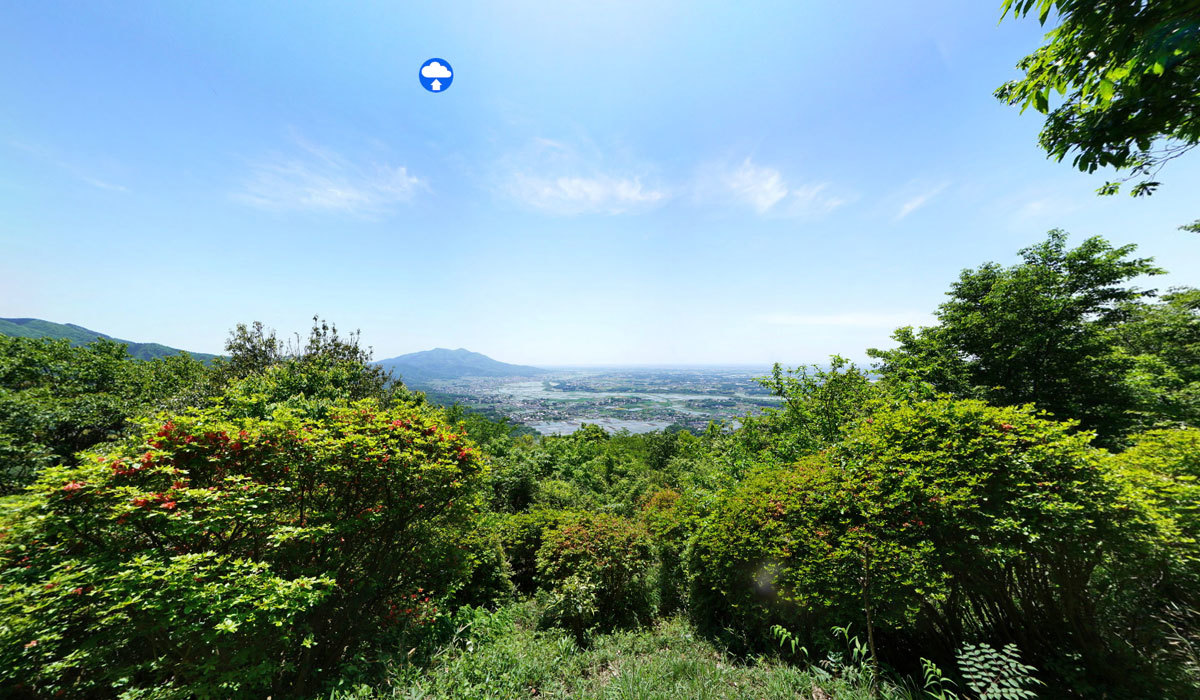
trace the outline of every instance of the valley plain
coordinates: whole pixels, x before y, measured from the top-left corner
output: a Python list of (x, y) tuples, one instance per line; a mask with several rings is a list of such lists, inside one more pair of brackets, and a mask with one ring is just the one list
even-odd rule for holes
[(779, 400), (755, 380), (769, 374), (769, 368), (745, 366), (675, 368), (655, 367), (561, 367), (536, 377), (472, 377), (432, 380), (415, 385), (439, 403), (460, 403), (475, 409), (502, 416), (548, 436), (573, 432), (583, 423), (597, 424), (609, 431), (626, 430), (636, 434), (674, 427), (702, 431), (712, 420), (736, 424), (740, 418), (778, 404)]

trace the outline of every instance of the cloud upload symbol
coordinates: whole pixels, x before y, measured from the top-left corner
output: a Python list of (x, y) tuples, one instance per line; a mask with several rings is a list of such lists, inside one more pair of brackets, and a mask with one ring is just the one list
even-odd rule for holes
[(453, 81), (453, 74), (450, 64), (443, 59), (433, 58), (426, 61), (421, 67), (419, 73), (419, 80), (424, 88), (431, 92), (441, 92), (450, 86)]
[(435, 60), (421, 68), (421, 76), (432, 79), (437, 78), (452, 78), (451, 72), (446, 66)]

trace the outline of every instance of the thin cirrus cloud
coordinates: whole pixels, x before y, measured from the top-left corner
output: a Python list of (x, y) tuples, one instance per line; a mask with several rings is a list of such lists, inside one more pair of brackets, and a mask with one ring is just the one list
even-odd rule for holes
[(506, 155), (498, 164), (500, 189), (504, 196), (522, 206), (545, 214), (564, 216), (587, 214), (615, 215), (642, 212), (660, 205), (669, 199), (668, 191), (644, 182), (642, 176), (634, 174), (649, 172), (645, 166), (634, 159), (622, 156), (619, 148), (602, 149), (586, 139), (578, 143), (567, 143), (545, 138), (535, 138), (523, 147)]
[(619, 177), (600, 175), (586, 177), (572, 176), (545, 177), (514, 172), (509, 183), (509, 194), (516, 200), (532, 208), (552, 214), (567, 215), (591, 213), (620, 214), (648, 208), (660, 203), (668, 197), (664, 191), (647, 187), (637, 178)]
[(751, 206), (759, 215), (803, 216), (818, 216), (830, 213), (850, 201), (850, 197), (831, 194), (829, 183), (806, 183), (797, 185), (790, 183), (780, 170), (772, 167), (756, 165), (749, 157), (734, 168), (723, 168), (715, 178), (710, 173), (699, 178), (698, 190), (706, 195), (715, 189), (723, 191), (727, 198), (738, 204)]
[(919, 209), (923, 207), (940, 194), (949, 186), (950, 182), (943, 182), (916, 195), (905, 201), (898, 210), (893, 220), (900, 221)]
[(379, 215), (390, 210), (396, 205), (410, 201), (418, 189), (425, 187), (425, 181), (409, 172), (405, 166), (374, 162), (366, 163), (356, 162), (337, 152), (293, 136), (296, 147), (290, 155), (279, 155), (251, 162), (249, 173), (233, 196), (238, 201), (263, 209), (281, 211), (322, 211), (367, 216)]
[(1050, 220), (1077, 211), (1083, 207), (1078, 202), (1064, 196), (1051, 196), (1031, 200), (1016, 209), (1013, 217), (1020, 221), (1045, 219)]
[(702, 167), (688, 180), (668, 186), (646, 184), (640, 176), (629, 176), (628, 172), (653, 172), (656, 168), (646, 166), (623, 168), (607, 166), (603, 155), (548, 139), (535, 139), (527, 150), (508, 158), (503, 169), (503, 191), (507, 197), (529, 208), (556, 215), (640, 213), (668, 202), (674, 193), (692, 191), (695, 196), (682, 204), (703, 207), (714, 205), (741, 208), (747, 206), (760, 215), (791, 217), (815, 217), (828, 214), (853, 198), (833, 193), (828, 183), (792, 183), (778, 169), (757, 165), (749, 157), (736, 166), (716, 164)]
[(22, 142), (10, 141), (9, 146), (24, 152), (65, 172), (90, 186), (109, 191), (118, 192), (129, 192), (126, 186), (96, 177), (87, 169), (75, 163), (59, 157), (50, 149)]

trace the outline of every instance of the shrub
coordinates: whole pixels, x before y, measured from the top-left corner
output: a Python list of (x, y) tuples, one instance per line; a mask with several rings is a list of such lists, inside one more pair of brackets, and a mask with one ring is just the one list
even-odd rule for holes
[(1200, 489), (1200, 429), (1155, 430), (1132, 437), (1133, 446), (1109, 460), (1127, 492), (1132, 507), (1147, 510), (1157, 530), (1152, 541), (1157, 555), (1154, 561), (1135, 560), (1125, 568), (1109, 567), (1109, 592), (1100, 615), (1124, 641), (1142, 651), (1143, 656), (1160, 665), (1163, 675), (1175, 676), (1184, 684), (1200, 678), (1196, 640), (1200, 638), (1200, 618), (1192, 612), (1200, 606)]
[[(722, 500), (696, 536), (687, 566), (692, 579), (691, 602), (697, 624), (711, 632), (732, 632), (734, 645), (749, 649), (762, 648), (774, 624), (797, 631), (808, 646), (830, 643), (825, 632), (839, 624), (863, 620), (866, 597), (873, 599), (873, 624), (896, 628), (909, 627), (926, 596), (940, 596), (941, 574), (932, 568), (932, 547), (918, 518), (905, 516), (897, 523), (879, 521), (862, 512), (867, 500), (879, 498), (878, 492), (863, 493), (869, 481), (852, 479), (823, 455), (809, 457), (790, 468), (771, 468), (755, 472)], [(869, 572), (870, 589), (863, 580)]]
[(1154, 508), (1177, 551), (1194, 560), (1200, 555), (1200, 451), (1200, 428), (1154, 430), (1133, 437), (1133, 445), (1121, 454), (1114, 456), (1112, 462), (1115, 468), (1135, 488), (1135, 497), (1142, 499)]
[(132, 697), (223, 697), (304, 694), (320, 674), (387, 629), (421, 624), (435, 613), (439, 598), (453, 593), (471, 571), (455, 541), (473, 520), (474, 490), (482, 465), (470, 444), (444, 427), (440, 412), (411, 406), (384, 411), (364, 402), (331, 408), (325, 420), (305, 419), (283, 409), (266, 419), (232, 418), (220, 407), (180, 414), (109, 450), (93, 453), (80, 466), (50, 468), (22, 495), (6, 500), (0, 529), (0, 687), (23, 687), (40, 696), (91, 697), (120, 689)]
[(130, 426), (130, 418), (159, 408), (176, 397), (189, 394), (207, 382), (209, 372), (202, 363), (184, 355), (148, 361), (132, 359), (123, 344), (103, 339), (84, 347), (74, 347), (66, 340), (0, 337), (0, 494), (16, 492), (33, 481), (39, 471), (55, 464), (73, 463), (77, 452), (122, 435)]
[(846, 428), (871, 412), (883, 395), (868, 373), (845, 358), (836, 355), (830, 357), (828, 369), (816, 365), (785, 370), (779, 363), (773, 366), (771, 375), (756, 380), (782, 402), (776, 407), (764, 408), (760, 416), (749, 415), (742, 419), (740, 427), (726, 436), (718, 453), (727, 473), (740, 480), (756, 467), (763, 465), (784, 465), (828, 447), (841, 439)]
[(293, 341), (282, 341), (258, 321), (250, 325), (238, 324), (230, 334), (225, 346), (228, 357), (214, 359), (215, 376), (222, 387), (222, 399), (233, 416), (267, 418), (278, 408), (289, 408), (308, 418), (324, 418), (328, 411), (348, 401), (374, 400), (386, 409), (397, 403), (424, 403), (424, 395), (410, 391), (388, 371), (372, 361), (372, 350), (361, 346), (358, 331), (342, 337), (335, 325), (314, 316), (310, 333), (302, 345), (298, 333)]
[(580, 639), (592, 628), (606, 630), (647, 620), (653, 613), (652, 549), (649, 534), (640, 524), (612, 515), (600, 513), (578, 513), (544, 534), (543, 543), (537, 553), (537, 568), (540, 581), (550, 592), (550, 603), (547, 613), (548, 619), (569, 629)]
[(652, 493), (641, 506), (641, 519), (651, 536), (655, 555), (659, 563), (658, 584), (657, 594), (660, 612), (665, 613), (684, 609), (687, 604), (687, 581), (684, 563), (684, 556), (687, 544), (699, 521), (697, 504), (690, 498), (671, 488), (662, 488)]
[(469, 577), (449, 602), (452, 608), (467, 606), (491, 609), (510, 601), (514, 592), (513, 573), (504, 548), (503, 537), (505, 515), (488, 514), (476, 523), (475, 527), (460, 538), (457, 543), (468, 565)]
[(833, 624), (869, 621), (883, 633), (882, 652), (916, 644), (941, 651), (974, 637), (996, 638), (1045, 655), (1079, 654), (1090, 671), (1119, 683), (1097, 613), (1099, 569), (1118, 563), (1128, 575), (1149, 555), (1155, 530), (1144, 510), (1128, 500), (1100, 450), (1090, 447), (1088, 435), (1073, 433), (1073, 424), (1046, 421), (1027, 408), (994, 408), (977, 401), (936, 400), (881, 410), (858, 425), (841, 445), (789, 468), (758, 472), (725, 498), (698, 536), (690, 566), (696, 581), (697, 614), (742, 633), (748, 643), (761, 643), (771, 622), (818, 633)]
[(513, 585), (518, 592), (529, 594), (537, 590), (538, 586), (537, 571), (537, 554), (543, 543), (544, 534), (572, 516), (571, 511), (542, 508), (536, 508), (529, 511), (505, 516), (499, 527), (502, 545), (510, 567)]
[(544, 509), (557, 510), (585, 508), (594, 505), (594, 496), (579, 486), (576, 482), (549, 478), (538, 482), (534, 490), (533, 501), (533, 507)]
[[(522, 511), (530, 507), (543, 471), (542, 466), (533, 460), (525, 458), (525, 451), (521, 451), (514, 455), (510, 454), (497, 455), (493, 450), (488, 452), (493, 458), (493, 466), (489, 476), (491, 497), (489, 502), (494, 511), (513, 513)], [(530, 442), (524, 439), (522, 443)]]

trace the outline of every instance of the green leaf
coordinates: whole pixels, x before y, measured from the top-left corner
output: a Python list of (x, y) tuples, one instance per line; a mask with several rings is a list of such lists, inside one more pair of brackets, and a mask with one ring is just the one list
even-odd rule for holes
[(1041, 0), (1039, 8), (1039, 23), (1044, 25), (1047, 18), (1052, 7), (1053, 1), (1051, 0)]

